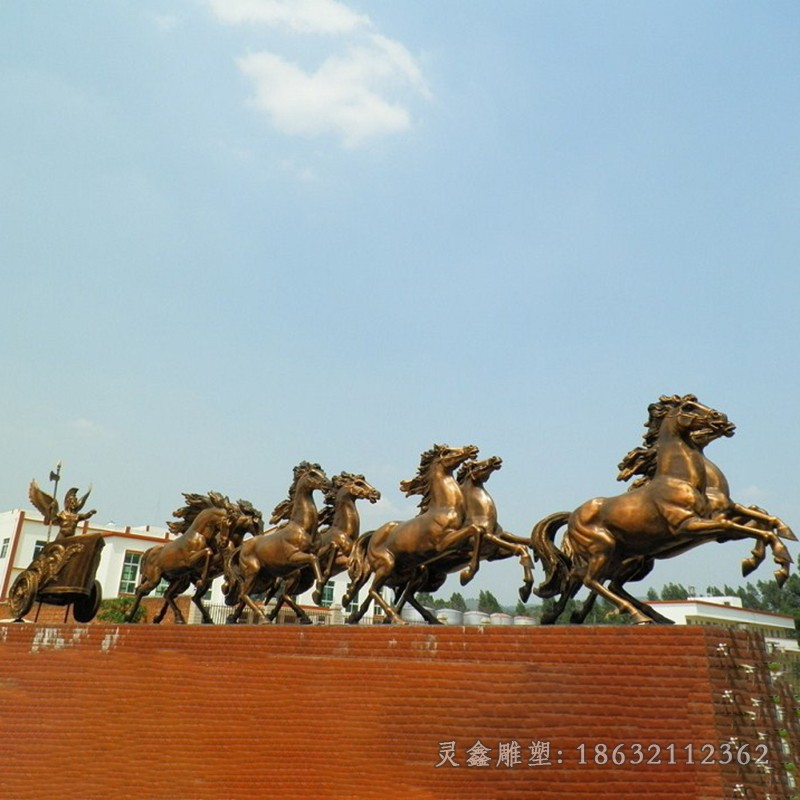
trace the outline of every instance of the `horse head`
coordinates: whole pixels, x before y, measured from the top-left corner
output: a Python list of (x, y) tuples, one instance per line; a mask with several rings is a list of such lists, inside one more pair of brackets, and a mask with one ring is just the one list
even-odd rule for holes
[[(303, 486), (311, 491), (316, 490), (324, 491), (329, 487), (330, 482), (324, 471), (319, 464), (303, 461), (294, 468), (294, 483), (292, 488), (296, 491), (298, 487)], [(290, 495), (293, 493), (290, 488)]]
[(667, 412), (665, 419), (672, 419), (678, 431), (682, 437), (692, 442), (698, 448), (704, 447), (707, 443), (723, 436), (728, 437), (734, 435), (735, 427), (725, 414), (699, 402), (695, 395), (687, 395), (678, 399), (665, 397), (660, 398), (660, 402), (670, 403), (673, 407)]
[(490, 477), (492, 473), (498, 470), (502, 467), (502, 458), (498, 456), (494, 456), (489, 458), (481, 460), (471, 460), (463, 463), (457, 475), (457, 479), (460, 484), (469, 479), (475, 484), (483, 483)]
[(343, 472), (333, 478), (331, 482), (333, 488), (337, 491), (345, 491), (350, 495), (356, 499), (365, 499), (374, 504), (381, 498), (381, 492), (367, 482), (363, 474), (354, 474)]

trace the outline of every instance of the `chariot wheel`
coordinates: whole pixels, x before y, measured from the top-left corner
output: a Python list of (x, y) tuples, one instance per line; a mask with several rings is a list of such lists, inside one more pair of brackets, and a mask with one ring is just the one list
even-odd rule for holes
[(38, 577), (36, 573), (30, 570), (25, 570), (16, 578), (10, 589), (8, 601), (9, 609), (14, 618), (18, 620), (25, 616), (31, 609), (36, 598), (38, 590)]
[(73, 603), (73, 616), (76, 621), (80, 623), (87, 623), (94, 619), (99, 607), (102, 597), (102, 591), (100, 582), (95, 580), (88, 596), (81, 596)]

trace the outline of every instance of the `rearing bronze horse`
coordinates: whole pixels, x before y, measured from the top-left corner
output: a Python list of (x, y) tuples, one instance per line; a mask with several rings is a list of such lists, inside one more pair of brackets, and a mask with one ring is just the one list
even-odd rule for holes
[[(725, 415), (699, 403), (694, 396), (686, 396), (673, 403), (670, 398), (661, 398), (669, 407), (663, 415), (656, 442), (656, 464), (652, 480), (620, 496), (590, 500), (570, 514), (553, 514), (537, 523), (532, 534), (532, 547), (547, 569), (547, 578), (535, 591), (539, 597), (551, 597), (561, 593), (563, 603), (583, 584), (641, 624), (659, 621), (621, 588), (623, 583), (639, 576), (652, 559), (673, 557), (704, 543), (723, 540), (752, 538), (770, 544), (777, 559), (787, 566), (792, 561), (786, 548), (775, 533), (758, 529), (725, 516), (713, 517), (706, 492), (708, 483), (705, 459), (699, 441), (706, 443), (722, 436), (732, 436), (733, 427)], [(555, 532), (566, 522), (567, 526), (560, 549), (554, 545)]]
[(192, 570), (172, 578), (164, 594), (164, 602), (161, 609), (153, 618), (153, 623), (157, 624), (162, 621), (169, 607), (176, 608), (174, 599), (185, 591), (194, 583), (196, 590), (192, 600), (200, 612), (204, 624), (212, 624), (213, 620), (202, 601), (215, 579), (223, 574), (225, 562), (248, 534), (255, 536), (263, 532), (263, 520), (261, 512), (248, 501), (240, 500), (234, 504), (215, 492), (208, 495), (186, 495), (187, 506), (175, 513), (182, 519), (168, 523), (172, 532), (179, 535), (187, 530), (199, 512), (215, 503), (224, 505), (229, 511), (230, 523), (229, 533), (221, 547), (215, 550), (205, 578), (201, 572)]
[[(150, 548), (143, 554), (140, 564), (140, 581), (136, 588), (134, 602), (125, 618), (127, 622), (133, 621), (143, 597), (151, 592), (164, 577), (170, 582), (182, 580), (188, 575), (197, 575), (198, 589), (208, 581), (213, 556), (225, 548), (231, 527), (230, 509), (224, 498), (216, 493), (208, 493), (209, 503), (204, 507), (192, 502), (193, 495), (185, 494), (187, 505), (173, 514), (189, 523), (176, 539)], [(172, 595), (165, 595), (165, 600), (173, 610), (176, 624), (184, 624), (185, 620)], [(201, 601), (196, 600), (196, 604), (204, 611)]]
[[(325, 491), (325, 504), (320, 512), (318, 521), (319, 527), (314, 544), (314, 551), (320, 563), (322, 576), (321, 586), (325, 585), (330, 579), (346, 570), (353, 547), (360, 534), (360, 517), (356, 504), (357, 499), (365, 499), (374, 504), (380, 499), (380, 492), (367, 482), (364, 475), (342, 472), (331, 479), (329, 488)], [(314, 583), (314, 573), (312, 567), (306, 567), (289, 578), (276, 580), (264, 599), (265, 605), (277, 594), (276, 604), (267, 619), (273, 622), (285, 601), (285, 595), (296, 596), (305, 593)], [(319, 605), (321, 601), (321, 590), (317, 588), (312, 597), (314, 604)]]
[(359, 538), (353, 551), (348, 569), (350, 580), (343, 602), (346, 607), (371, 575), (373, 579), (366, 599), (348, 619), (351, 624), (358, 622), (374, 600), (395, 623), (406, 624), (396, 610), (381, 595), (382, 586), (406, 587), (407, 601), (417, 609), (421, 608), (413, 596), (419, 587), (417, 583), (419, 566), (435, 557), (458, 549), (479, 530), (475, 525), (464, 526), (466, 508), (462, 492), (453, 472), (461, 464), (477, 455), (479, 449), (472, 445), (454, 448), (444, 445), (435, 446), (422, 454), (417, 476), (399, 485), (406, 495), (421, 494), (420, 513), (411, 520), (390, 522)]
[[(251, 595), (270, 588), (276, 579), (288, 578), (302, 568), (310, 567), (321, 590), (322, 574), (318, 558), (314, 552), (314, 543), (318, 526), (318, 512), (312, 496), (315, 490), (326, 490), (330, 483), (320, 465), (303, 461), (294, 470), (294, 479), (289, 491), (289, 497), (276, 507), (270, 520), (276, 527), (246, 541), (232, 553), (225, 566), (225, 603), (236, 608), (229, 620), (236, 623), (246, 605), (261, 619), (267, 620), (263, 610), (256, 604)], [(284, 595), (285, 602), (290, 605), (303, 623), (308, 624), (312, 621), (290, 596)]]
[[(795, 541), (797, 537), (784, 521), (755, 506), (745, 507), (731, 499), (728, 481), (721, 469), (705, 455), (704, 448), (713, 440), (708, 431), (699, 430), (693, 433), (692, 438), (703, 453), (706, 473), (706, 497), (708, 501), (708, 517), (713, 518), (725, 518), (765, 532), (766, 537), (757, 539), (751, 556), (742, 560), (742, 574), (747, 577), (765, 558), (767, 544), (775, 551), (776, 540), (772, 535)], [(660, 397), (659, 403), (651, 404), (642, 446), (635, 448), (627, 453), (618, 466), (619, 470), (617, 481), (627, 481), (638, 475), (629, 491), (645, 485), (654, 477), (657, 460), (657, 442), (661, 424), (668, 411), (685, 400), (697, 401), (696, 395)], [(672, 622), (622, 589), (625, 582), (641, 580), (650, 573), (655, 560), (638, 557), (623, 565), (622, 571), (610, 585), (615, 592), (622, 595), (657, 622), (667, 624)], [(777, 582), (782, 585), (788, 577), (790, 563), (779, 549), (774, 558), (779, 567), (774, 574)], [(573, 613), (571, 623), (582, 623), (594, 605), (596, 594), (592, 592), (580, 610)], [(562, 602), (550, 613), (558, 617), (566, 602)], [(715, 541), (723, 542), (729, 539), (721, 535)], [(735, 426), (729, 424), (730, 434), (734, 432)]]

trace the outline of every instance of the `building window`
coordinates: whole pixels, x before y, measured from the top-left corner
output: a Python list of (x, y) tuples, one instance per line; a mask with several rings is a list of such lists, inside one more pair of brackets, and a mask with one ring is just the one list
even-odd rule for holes
[(320, 606), (328, 608), (332, 606), (334, 595), (334, 581), (330, 579), (323, 588)]
[(136, 588), (139, 565), (143, 553), (131, 551), (126, 551), (123, 563), (121, 577), (119, 587), (119, 594), (133, 594)]
[(36, 559), (39, 555), (48, 542), (45, 540), (37, 540), (34, 547), (33, 559)]
[(0, 549), (0, 559), (6, 558), (10, 541), (10, 538), (4, 538), (2, 545), (2, 549)]

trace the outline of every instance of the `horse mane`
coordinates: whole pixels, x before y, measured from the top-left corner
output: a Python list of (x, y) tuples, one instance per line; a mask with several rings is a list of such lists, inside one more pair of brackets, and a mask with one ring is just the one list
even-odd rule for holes
[(685, 402), (697, 402), (697, 397), (691, 393), (683, 396), (677, 395), (664, 395), (660, 397), (658, 402), (651, 404), (648, 408), (649, 419), (644, 425), (646, 431), (642, 438), (644, 447), (640, 446), (633, 449), (626, 454), (618, 465), (619, 472), (617, 477), (618, 481), (627, 481), (635, 475), (641, 476), (631, 485), (631, 489), (644, 485), (654, 476), (657, 463), (657, 452), (656, 445), (662, 423), (667, 414), (675, 408)]
[(419, 468), (415, 477), (409, 480), (401, 481), (400, 488), (406, 496), (417, 495), (423, 495), (418, 505), (422, 513), (428, 509), (431, 500), (430, 493), (430, 479), (428, 473), (431, 464), (449, 447), (446, 445), (441, 445), (435, 444), (430, 450), (426, 451), (421, 455)]
[(320, 464), (303, 461), (294, 468), (293, 473), (293, 481), (288, 491), (288, 498), (282, 501), (274, 508), (269, 523), (274, 525), (284, 520), (290, 520), (295, 497), (296, 485), (303, 476), (312, 469), (322, 470)]
[(186, 505), (173, 512), (173, 516), (178, 519), (167, 522), (168, 529), (175, 535), (181, 535), (187, 531), (201, 512), (209, 508), (218, 508), (230, 510), (231, 506), (229, 499), (220, 493), (209, 490), (208, 494), (183, 493)]
[(344, 485), (357, 479), (364, 479), (364, 475), (356, 475), (344, 471), (339, 474), (331, 478), (329, 487), (324, 491), (324, 506), (319, 510), (318, 521), (318, 527), (328, 526), (332, 524), (334, 514), (336, 499), (339, 491)]
[(476, 460), (472, 459), (463, 463), (459, 469), (456, 477), (459, 484), (463, 483), (468, 478), (473, 477), (475, 469), (478, 463)]

